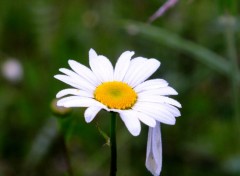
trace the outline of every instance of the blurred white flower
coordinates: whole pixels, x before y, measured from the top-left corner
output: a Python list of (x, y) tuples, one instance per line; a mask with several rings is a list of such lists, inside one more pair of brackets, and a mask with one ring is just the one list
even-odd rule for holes
[[(146, 163), (147, 168), (153, 173), (159, 174), (161, 169), (161, 162), (162, 158), (161, 151), (161, 139), (160, 135), (159, 122), (172, 125), (175, 124), (175, 117), (180, 116), (180, 112), (176, 107), (181, 107), (181, 104), (172, 98), (166, 97), (169, 95), (176, 95), (177, 93), (174, 89), (170, 87), (166, 81), (162, 79), (153, 79), (147, 80), (158, 68), (160, 66), (160, 62), (155, 59), (149, 59), (141, 57), (132, 58), (135, 52), (127, 51), (121, 54), (114, 68), (109, 60), (105, 56), (99, 55), (92, 49), (89, 52), (89, 64), (91, 69), (73, 60), (69, 60), (68, 62), (72, 70), (64, 68), (59, 69), (63, 74), (56, 75), (53, 77), (75, 88), (70, 88), (62, 90), (55, 96), (58, 98), (62, 98), (57, 102), (58, 106), (71, 107), (87, 107), (84, 115), (87, 123), (91, 122), (95, 117), (98, 112), (102, 109), (119, 113), (121, 119), (122, 119), (130, 133), (135, 136), (139, 135), (141, 128), (140, 121), (149, 126), (150, 128), (149, 133), (147, 158)], [(63, 97), (67, 95), (73, 95), (71, 96)], [(156, 127), (156, 121), (158, 125)]]
[(1, 69), (3, 76), (4, 77), (6, 77), (4, 78), (11, 82), (16, 83), (22, 80), (23, 74), (23, 70), (22, 65), (17, 59), (13, 58), (11, 58), (7, 59), (4, 63), (3, 61)]

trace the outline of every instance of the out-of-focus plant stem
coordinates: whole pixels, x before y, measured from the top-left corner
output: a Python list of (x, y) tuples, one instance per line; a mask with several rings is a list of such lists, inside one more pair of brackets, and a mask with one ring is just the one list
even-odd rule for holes
[(63, 134), (61, 132), (60, 137), (60, 143), (62, 146), (63, 153), (65, 161), (67, 174), (66, 172), (67, 176), (73, 176), (73, 171), (71, 165), (71, 163), (67, 147), (66, 142), (66, 141)]
[(23, 174), (26, 175), (28, 175), (29, 174), (36, 169), (36, 168), (40, 163), (49, 150), (50, 147), (54, 141), (59, 135), (59, 131), (56, 118), (54, 117), (50, 117), (46, 122), (42, 128), (41, 128), (36, 137), (26, 158), (24, 165), (24, 172), (27, 172)]
[[(238, 77), (237, 78), (239, 71), (237, 57), (237, 53), (235, 41), (235, 36), (234, 27), (236, 22), (234, 17), (232, 16), (227, 15), (226, 17), (225, 30), (226, 40), (228, 56), (231, 63), (231, 83), (232, 89), (233, 103), (235, 120), (234, 124), (235, 124), (238, 138), (240, 135), (240, 121), (239, 94), (239, 89), (238, 91), (239, 86)], [(240, 145), (240, 141), (238, 141), (239, 143)]]

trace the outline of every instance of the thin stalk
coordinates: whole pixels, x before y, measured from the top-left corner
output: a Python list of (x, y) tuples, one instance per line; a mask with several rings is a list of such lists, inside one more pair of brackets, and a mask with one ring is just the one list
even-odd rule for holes
[(117, 154), (116, 137), (116, 114), (115, 112), (111, 112), (111, 127), (110, 131), (111, 129), (110, 139), (111, 155), (111, 161), (110, 172), (110, 176), (116, 176), (117, 168)]
[(67, 171), (65, 172), (67, 172), (67, 176), (73, 176), (73, 172), (72, 169), (69, 155), (65, 140), (65, 139), (63, 134), (60, 134), (60, 142), (62, 146), (62, 149), (63, 155), (65, 162)]
[[(235, 123), (237, 134), (238, 137), (240, 134), (240, 127), (239, 129), (240, 124), (240, 120), (239, 95), (239, 91), (238, 86), (239, 88), (238, 80), (237, 75), (238, 77), (239, 70), (238, 68), (237, 53), (235, 41), (234, 25), (235, 25), (234, 17), (228, 16), (227, 17), (225, 34), (226, 36), (226, 41), (228, 53), (228, 56), (230, 60), (231, 64), (231, 84), (232, 88), (233, 104), (235, 120)], [(238, 141), (239, 143), (240, 145), (240, 141)]]

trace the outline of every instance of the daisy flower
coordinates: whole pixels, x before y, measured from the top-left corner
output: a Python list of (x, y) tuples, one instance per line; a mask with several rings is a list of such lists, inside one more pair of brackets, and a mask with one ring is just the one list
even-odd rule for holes
[(89, 68), (73, 60), (68, 61), (71, 69), (62, 68), (58, 70), (63, 73), (53, 76), (57, 79), (71, 86), (73, 88), (64, 89), (57, 93), (56, 97), (60, 98), (57, 103), (58, 106), (69, 107), (85, 107), (87, 108), (84, 114), (85, 120), (88, 123), (92, 121), (101, 109), (118, 113), (120, 117), (129, 131), (134, 136), (139, 136), (141, 129), (141, 122), (149, 126), (149, 134), (147, 148), (146, 166), (153, 175), (159, 175), (161, 170), (162, 156), (160, 127), (160, 123), (163, 123), (171, 125), (175, 124), (175, 117), (181, 116), (178, 108), (182, 107), (180, 103), (173, 99), (168, 97), (170, 95), (177, 95), (177, 93), (164, 79), (154, 79), (146, 80), (160, 67), (160, 62), (155, 59), (149, 59), (142, 57), (131, 58), (135, 53), (131, 51), (126, 51), (121, 54), (115, 66), (112, 65), (108, 58), (102, 55), (98, 55), (93, 49), (90, 49), (89, 54)]

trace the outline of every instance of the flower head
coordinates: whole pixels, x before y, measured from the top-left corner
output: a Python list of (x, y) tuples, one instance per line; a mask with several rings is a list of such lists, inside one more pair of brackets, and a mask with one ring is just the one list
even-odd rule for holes
[[(84, 114), (86, 122), (91, 122), (95, 117), (98, 112), (102, 109), (119, 113), (120, 117), (131, 134), (135, 136), (139, 135), (141, 128), (140, 121), (152, 128), (154, 128), (159, 122), (172, 125), (175, 124), (175, 117), (181, 116), (177, 107), (181, 107), (180, 103), (173, 99), (168, 97), (168, 95), (176, 95), (177, 93), (174, 89), (170, 87), (166, 81), (162, 79), (154, 79), (146, 80), (160, 67), (160, 62), (155, 59), (149, 59), (141, 57), (132, 58), (135, 52), (127, 51), (122, 53), (114, 68), (110, 61), (105, 56), (99, 55), (92, 49), (89, 50), (89, 68), (73, 60), (69, 60), (68, 62), (72, 70), (64, 68), (59, 69), (64, 74), (54, 75), (55, 78), (73, 87), (62, 90), (55, 96), (60, 99), (57, 104), (58, 106), (71, 107), (87, 107), (87, 108)], [(160, 133), (152, 133), (153, 134), (158, 134), (153, 137), (161, 138)], [(149, 154), (151, 153), (152, 147), (149, 147)]]

